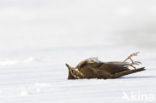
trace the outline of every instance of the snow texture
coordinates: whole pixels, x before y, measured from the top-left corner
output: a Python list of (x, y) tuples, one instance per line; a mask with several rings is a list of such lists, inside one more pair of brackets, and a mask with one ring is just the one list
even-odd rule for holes
[[(1, 0), (0, 3), (0, 76), (0, 103), (96, 103), (152, 103), (156, 103), (156, 67), (155, 63), (156, 59), (156, 24), (155, 20), (156, 14), (156, 0)], [(143, 63), (138, 67), (146, 67), (146, 71), (133, 74), (117, 79), (109, 79), (105, 80), (101, 79), (79, 80), (67, 80), (68, 70), (65, 64), (67, 63), (74, 67), (81, 61), (87, 59), (87, 58), (98, 57), (100, 61), (108, 62), (111, 61), (123, 61), (129, 54), (140, 50), (140, 54), (136, 57), (134, 59)]]

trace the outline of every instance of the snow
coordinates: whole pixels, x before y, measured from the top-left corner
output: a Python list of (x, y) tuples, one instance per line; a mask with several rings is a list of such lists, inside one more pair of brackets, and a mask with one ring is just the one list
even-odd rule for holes
[[(135, 57), (136, 60), (141, 60), (143, 64), (141, 65), (146, 67), (147, 70), (139, 73), (134, 74), (117, 79), (99, 80), (95, 79), (85, 80), (67, 80), (68, 71), (64, 63), (69, 63), (70, 65), (74, 66), (79, 62), (85, 57), (94, 56), (98, 56), (102, 60), (106, 60), (103, 58), (118, 60), (122, 60), (130, 54), (124, 55), (130, 51), (128, 47), (122, 47), (126, 53), (120, 52), (115, 45), (114, 49), (107, 47), (96, 48), (94, 47), (90, 49), (85, 49), (77, 48), (77, 50), (64, 49), (60, 50), (52, 51), (51, 50), (42, 52), (37, 50), (40, 55), (36, 54), (32, 52), (28, 54), (22, 52), (22, 55), (32, 55), (24, 58), (20, 53), (15, 59), (14, 55), (11, 59), (4, 60), (5, 65), (1, 65), (0, 72), (0, 99), (1, 103), (28, 103), (26, 102), (33, 103), (48, 103), (52, 102), (57, 103), (73, 103), (71, 102), (77, 103), (90, 102), (92, 103), (97, 102), (101, 103), (106, 102), (114, 102), (118, 103), (131, 102), (143, 102), (148, 103), (146, 102), (155, 103), (156, 90), (155, 85), (156, 87), (155, 79), (156, 79), (154, 62), (148, 57), (144, 56), (142, 52), (138, 57)], [(109, 52), (109, 49), (114, 50)], [(11, 63), (16, 60), (16, 63)], [(148, 52), (142, 51), (146, 54)], [(135, 50), (135, 48), (131, 50)]]
[[(156, 59), (155, 22), (156, 11), (155, 0), (146, 1), (146, 0), (101, 0), (54, 0), (0, 0), (0, 14), (1, 12), (0, 21), (0, 61), (0, 103), (96, 103), (94, 102), (102, 103), (106, 102), (107, 103), (156, 103), (156, 84), (155, 80), (156, 78), (155, 61)], [(107, 62), (112, 61), (123, 61), (129, 54), (140, 50), (140, 54), (136, 57), (134, 59), (143, 63), (139, 67), (145, 66), (147, 71), (140, 72), (116, 79), (109, 79), (105, 80), (101, 79), (79, 80), (67, 80), (68, 70), (65, 64), (67, 63), (75, 67), (79, 62), (88, 58), (97, 57), (101, 61)]]

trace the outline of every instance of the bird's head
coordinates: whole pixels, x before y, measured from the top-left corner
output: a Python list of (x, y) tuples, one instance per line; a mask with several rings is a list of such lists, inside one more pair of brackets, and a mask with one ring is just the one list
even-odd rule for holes
[(69, 66), (71, 65), (66, 64), (66, 65), (68, 69), (68, 79), (79, 79), (84, 77), (83, 73), (78, 70), (80, 69)]

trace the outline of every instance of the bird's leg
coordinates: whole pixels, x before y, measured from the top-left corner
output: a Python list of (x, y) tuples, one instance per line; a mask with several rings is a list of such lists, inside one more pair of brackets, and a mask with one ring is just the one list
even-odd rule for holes
[(137, 68), (133, 65), (138, 65), (142, 63), (138, 61), (133, 61), (132, 58), (133, 56), (137, 56), (139, 52), (135, 52), (137, 53), (133, 53), (126, 58), (123, 62), (124, 63), (128, 60), (130, 60), (132, 62), (126, 66), (126, 67), (130, 66), (134, 68), (135, 69)]
[(133, 65), (133, 63), (130, 64), (126, 66), (128, 67), (129, 66), (130, 66), (135, 69), (137, 68)]
[(134, 61), (132, 59), (133, 56), (137, 56), (139, 52), (135, 52), (137, 53), (133, 53), (128, 56), (123, 62), (124, 64), (127, 60), (131, 60), (132, 63), (134, 63)]
[(133, 61), (133, 63), (128, 64), (124, 67), (129, 67), (130, 66), (135, 69), (137, 68), (133, 65), (138, 65), (142, 63), (138, 61)]

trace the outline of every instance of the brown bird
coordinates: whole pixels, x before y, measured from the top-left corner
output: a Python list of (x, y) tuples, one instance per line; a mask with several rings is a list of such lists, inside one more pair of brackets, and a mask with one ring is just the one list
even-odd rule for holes
[[(99, 59), (93, 58), (87, 59), (79, 63), (75, 68), (70, 66), (67, 63), (66, 65), (68, 68), (69, 73), (68, 75), (68, 79), (89, 79), (93, 78), (102, 79), (108, 79), (119, 78), (119, 77), (134, 73), (146, 70), (143, 68), (145, 67), (139, 68), (138, 69), (133, 65), (138, 65), (142, 63), (140, 62), (131, 60), (133, 56), (137, 56), (138, 54), (138, 52), (135, 53), (134, 53), (127, 57), (124, 61), (118, 62), (104, 62), (97, 60)], [(130, 67), (134, 68), (132, 69), (128, 68)], [(126, 62), (129, 60), (130, 60), (130, 62)]]

